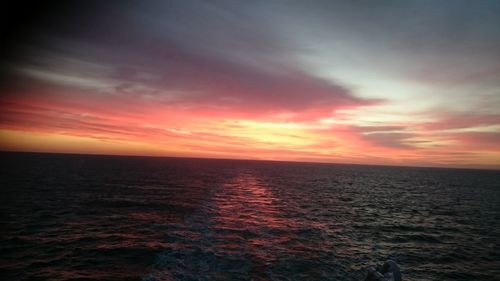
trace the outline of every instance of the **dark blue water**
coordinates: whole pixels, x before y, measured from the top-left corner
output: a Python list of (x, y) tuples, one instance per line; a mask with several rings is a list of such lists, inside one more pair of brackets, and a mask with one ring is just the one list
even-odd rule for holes
[(0, 209), (1, 213), (0, 274), (4, 280), (314, 280), (362, 280), (364, 267), (392, 258), (401, 265), (405, 280), (499, 280), (500, 272), (500, 172), (492, 171), (414, 168), (219, 160), (2, 153)]

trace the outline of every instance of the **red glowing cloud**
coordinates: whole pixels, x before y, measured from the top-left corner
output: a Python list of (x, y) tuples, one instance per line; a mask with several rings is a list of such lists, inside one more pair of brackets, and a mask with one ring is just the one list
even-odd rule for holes
[[(478, 43), (473, 56), (468, 48), (454, 42), (441, 42), (456, 46), (449, 53), (438, 48), (420, 49), (410, 42), (419, 34), (413, 27), (413, 22), (429, 22), (429, 38), (421, 38), (427, 47), (442, 39), (441, 19), (410, 21), (395, 25), (392, 18), (378, 17), (374, 23), (358, 22), (344, 16), (359, 13), (360, 7), (340, 6), (329, 17), (321, 7), (283, 6), (281, 16), (271, 17), (257, 3), (240, 10), (227, 3), (221, 6), (203, 3), (196, 7), (189, 4), (153, 5), (131, 4), (112, 10), (107, 4), (95, 10), (69, 11), (67, 18), (76, 18), (62, 24), (57, 20), (44, 22), (39, 28), (13, 44), (17, 52), (1, 63), (2, 81), (0, 104), (0, 149), (9, 150), (267, 159), (380, 164), (496, 167), (500, 166), (500, 125), (498, 83), (493, 77), (498, 71), (498, 53), (489, 48), (500, 41), (494, 30), (476, 23), (466, 23), (471, 31), (481, 30), (481, 35), (462, 35)], [(304, 7), (317, 16), (316, 20), (300, 18)], [(387, 32), (378, 26), (391, 27), (391, 32)]]

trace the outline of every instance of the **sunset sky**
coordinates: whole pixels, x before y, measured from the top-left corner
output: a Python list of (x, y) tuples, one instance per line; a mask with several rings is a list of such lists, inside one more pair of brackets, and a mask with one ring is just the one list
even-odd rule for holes
[(0, 150), (253, 159), (400, 165), (500, 168), (500, 1), (192, 1), (118, 1), (84, 2), (79, 6), (54, 6), (25, 13), (19, 6), (12, 11), (21, 19), (10, 23), (9, 43), (1, 55)]

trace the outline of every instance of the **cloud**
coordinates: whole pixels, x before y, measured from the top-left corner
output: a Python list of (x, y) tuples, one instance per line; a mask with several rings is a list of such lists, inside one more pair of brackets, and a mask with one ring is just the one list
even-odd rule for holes
[(456, 140), (462, 145), (474, 150), (489, 150), (493, 149), (499, 151), (500, 151), (500, 131), (498, 132), (469, 132), (455, 133), (451, 136)]
[(134, 2), (122, 1), (102, 3), (73, 7), (51, 21), (43, 21), (16, 45), (17, 55), (2, 62), (2, 96), (0, 100), (0, 127), (7, 129), (95, 138), (111, 142), (130, 140), (204, 154), (280, 158), (379, 162), (408, 161), (412, 163), (462, 161), (499, 161), (483, 156), (488, 151), (496, 153), (500, 118), (498, 114), (498, 49), (500, 37), (497, 29), (499, 5), (487, 1), (472, 4), (460, 1), (455, 5), (422, 1), (384, 4), (347, 1), (286, 2), (182, 1), (167, 3), (163, 1)]
[(488, 125), (500, 125), (500, 114), (483, 114), (479, 112), (474, 113), (470, 112), (440, 112), (438, 113), (434, 113), (436, 120), (432, 122), (426, 122), (419, 125), (423, 130), (443, 130), (458, 129), (471, 128), (483, 126)]
[(415, 147), (411, 145), (408, 140), (416, 135), (410, 133), (392, 132), (374, 132), (376, 133), (363, 134), (363, 138), (369, 141), (374, 144), (382, 146), (391, 148), (404, 149), (415, 149)]
[[(122, 13), (112, 14), (115, 18), (111, 21), (99, 13), (91, 19), (84, 18), (84, 23), (92, 19), (92, 24), (88, 29), (80, 25), (52, 30), (52, 34), (41, 34), (44, 39), (35, 46), (30, 46), (21, 61), (15, 61), (10, 69), (19, 75), (45, 83), (58, 92), (71, 94), (80, 91), (90, 92), (88, 98), (96, 97), (96, 102), (102, 102), (104, 98), (95, 95), (108, 95), (109, 103), (118, 104), (135, 98), (138, 103), (154, 101), (168, 108), (184, 109), (202, 113), (235, 115), (251, 118), (269, 118), (274, 115), (289, 116), (296, 120), (308, 121), (331, 116), (336, 110), (375, 104), (381, 100), (359, 98), (347, 87), (340, 82), (334, 83), (311, 75), (295, 63), (289, 49), (263, 30), (252, 28), (251, 21), (244, 16), (238, 18), (235, 12), (204, 3), (201, 7), (202, 14), (192, 6), (176, 4), (169, 8), (159, 5), (158, 9), (172, 15), (173, 20), (150, 10), (139, 9), (142, 13), (126, 10)], [(123, 22), (129, 23), (131, 28), (124, 28)], [(207, 35), (208, 29), (215, 33)], [(185, 21), (184, 14), (191, 20)], [(31, 79), (25, 83), (35, 83)], [(214, 32), (215, 27), (222, 29)]]

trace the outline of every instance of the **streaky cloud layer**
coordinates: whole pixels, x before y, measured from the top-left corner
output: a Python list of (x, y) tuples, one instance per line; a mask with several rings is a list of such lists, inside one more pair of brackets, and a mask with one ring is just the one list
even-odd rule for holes
[(378, 164), (480, 167), (500, 167), (500, 7), (497, 1), (470, 2), (466, 1), (377, 1), (255, 1), (150, 1), (140, 2), (126, 1), (101, 3), (91, 1), (85, 6), (67, 6), (13, 42), (16, 54), (2, 61), (2, 95), (0, 99), (0, 149), (13, 150), (264, 159)]

